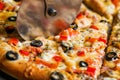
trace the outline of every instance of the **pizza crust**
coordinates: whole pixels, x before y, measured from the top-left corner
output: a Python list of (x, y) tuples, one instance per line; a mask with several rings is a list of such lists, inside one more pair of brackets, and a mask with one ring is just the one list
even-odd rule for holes
[(49, 80), (49, 75), (48, 77), (49, 73), (49, 70), (45, 69), (41, 69), (37, 68), (35, 64), (31, 62), (28, 62), (21, 58), (17, 59), (19, 60), (14, 61), (10, 61), (5, 58), (5, 53), (9, 50), (14, 49), (11, 47), (6, 43), (1, 43), (0, 46), (0, 69), (6, 73), (7, 73), (12, 76), (18, 79), (23, 80)]
[(31, 61), (29, 61), (24, 58), (23, 57), (20, 53), (19, 55), (19, 58), (17, 60), (13, 61), (8, 60), (5, 56), (6, 52), (10, 50), (16, 51), (16, 53), (18, 49), (19, 50), (17, 46), (17, 48), (14, 46), (12, 46), (5, 42), (1, 42), (0, 45), (0, 69), (4, 72), (8, 74), (17, 79), (22, 80), (50, 80), (50, 76), (52, 72), (58, 72), (63, 75), (65, 80), (72, 80), (73, 78), (73, 76), (64, 70), (56, 69), (52, 69), (47, 67), (43, 67), (41, 68), (40, 69), (39, 64), (37, 64)]
[[(89, 0), (84, 0), (83, 2), (90, 8), (101, 15), (101, 16), (105, 16), (108, 20), (109, 18), (110, 23), (111, 22), (113, 18), (112, 16), (113, 15), (107, 12), (108, 11), (105, 5), (104, 3), (103, 5), (103, 2), (99, 0), (91, 0), (93, 1)], [(92, 4), (92, 5), (91, 6), (91, 4)], [(113, 11), (113, 13), (114, 13), (114, 12)]]

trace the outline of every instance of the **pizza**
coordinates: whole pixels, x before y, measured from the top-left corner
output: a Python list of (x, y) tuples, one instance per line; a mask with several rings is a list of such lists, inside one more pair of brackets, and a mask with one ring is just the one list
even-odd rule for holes
[[(12, 30), (15, 25), (17, 14), (16, 10), (18, 10), (17, 6), (18, 7), (20, 6), (21, 0), (2, 0), (1, 3), (8, 4), (2, 8), (0, 14), (1, 14), (0, 19), (1, 24), (0, 29), (1, 29), (0, 34), (0, 70), (17, 79), (22, 80), (119, 80), (120, 78), (120, 61), (119, 56), (120, 58), (119, 51), (120, 51), (119, 34), (120, 25), (119, 20), (120, 22), (119, 16), (120, 14), (118, 10), (119, 10), (119, 1), (115, 0), (107, 0), (109, 5), (113, 7), (112, 10), (108, 10), (107, 1), (105, 4), (104, 0), (93, 0), (93, 2), (90, 0), (84, 0), (81, 6), (81, 9), (74, 22), (67, 29), (63, 30), (58, 34), (55, 36), (49, 36), (48, 38), (42, 37), (37, 37), (33, 40), (25, 41), (21, 40), (20, 35), (19, 37), (14, 27), (14, 33), (11, 29), (11, 27), (7, 28), (6, 26), (12, 26)], [(9, 7), (13, 7), (14, 5), (14, 10), (13, 10), (7, 11)], [(100, 9), (101, 11), (95, 7), (97, 2), (98, 3), (97, 7), (101, 7)], [(89, 4), (93, 3), (93, 5), (92, 6)], [(105, 6), (101, 6), (100, 4), (104, 5)], [(9, 4), (12, 3), (12, 6)], [(107, 10), (102, 10), (102, 9), (106, 9)], [(115, 17), (112, 15), (116, 15)], [(112, 29), (111, 31), (111, 27), (112, 25)], [(93, 10), (90, 9), (93, 8)], [(103, 14), (103, 16), (100, 15)], [(0, 7), (1, 9), (1, 4)]]
[[(10, 60), (6, 57), (7, 58), (1, 56), (2, 65), (1, 68), (4, 71), (22, 80), (39, 80), (37, 79), (44, 80), (50, 80), (48, 79), (55, 80), (53, 79), (63, 80), (61, 79), (70, 80), (87, 79), (91, 78), (92, 79), (97, 79), (97, 77), (100, 73), (100, 69), (102, 64), (102, 58), (104, 55), (104, 50), (106, 46), (107, 40), (107, 36), (108, 24), (100, 21), (105, 20), (105, 19), (101, 17), (97, 14), (92, 12), (85, 7), (80, 13), (77, 17), (74, 24), (67, 29), (59, 33), (60, 34), (49, 39), (39, 38), (35, 40), (28, 42), (26, 41), (21, 43), (19, 40), (13, 38), (5, 42), (1, 42), (1, 46), (6, 46), (6, 48), (2, 47), (0, 51), (5, 52), (2, 56), (7, 56), (6, 53), (7, 53), (9, 57), (9, 53), (13, 52), (13, 54), (18, 54), (15, 60)], [(7, 70), (6, 71), (6, 67), (12, 67), (11, 69)], [(42, 76), (37, 76), (41, 73), (43, 73)], [(38, 71), (38, 75), (36, 75), (36, 71)], [(21, 66), (20, 70), (16, 67), (20, 67)], [(12, 48), (7, 48), (7, 46), (11, 47)], [(11, 71), (14, 69), (15, 72)], [(5, 50), (5, 49), (9, 49), (10, 50)], [(99, 62), (99, 67), (98, 65)], [(17, 75), (15, 74), (18, 73)], [(57, 77), (54, 76), (56, 75)], [(87, 76), (85, 77), (82, 76)]]
[(15, 24), (16, 26), (15, 20), (16, 22), (17, 13), (21, 3), (21, 0), (0, 0), (0, 25), (4, 25), (5, 28), (7, 33), (12, 33), (15, 29)]
[(119, 4), (120, 6), (119, 1), (120, 0), (92, 0), (94, 1), (88, 0), (84, 0), (84, 3), (91, 9), (98, 13), (102, 16), (105, 16), (111, 23), (113, 19), (113, 15), (115, 15), (119, 8)]
[[(117, 18), (114, 23), (112, 30), (111, 36), (110, 37), (110, 41), (109, 41), (107, 50), (105, 56), (103, 65), (102, 69), (102, 73), (107, 75), (111, 77), (113, 77), (117, 79), (120, 79), (120, 53), (119, 55), (120, 50), (119, 35), (120, 25), (120, 21), (119, 23), (120, 19), (118, 16), (120, 15), (116, 15), (116, 19)], [(120, 13), (119, 11), (118, 13)]]

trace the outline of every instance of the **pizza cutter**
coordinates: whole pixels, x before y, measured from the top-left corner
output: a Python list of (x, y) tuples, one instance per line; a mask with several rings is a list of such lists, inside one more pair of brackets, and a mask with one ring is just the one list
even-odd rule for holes
[(69, 25), (73, 22), (79, 11), (82, 0), (23, 0), (23, 1), (20, 8), (18, 12), (17, 19), (17, 24), (16, 29), (17, 27), (18, 32), (23, 39), (27, 40), (31, 40), (39, 36), (41, 36), (45, 37), (57, 35), (60, 31), (65, 29), (69, 27)]

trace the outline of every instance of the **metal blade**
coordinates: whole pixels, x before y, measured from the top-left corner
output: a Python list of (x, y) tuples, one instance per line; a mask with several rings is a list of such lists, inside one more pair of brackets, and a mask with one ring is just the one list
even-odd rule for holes
[(16, 27), (18, 31), (22, 38), (26, 40), (30, 40), (35, 38), (39, 36), (47, 37), (51, 35), (55, 35), (59, 33), (62, 30), (66, 29), (74, 20), (77, 15), (80, 8), (80, 5), (82, 0), (23, 0), (22, 4), (18, 12), (17, 22), (17, 26)]

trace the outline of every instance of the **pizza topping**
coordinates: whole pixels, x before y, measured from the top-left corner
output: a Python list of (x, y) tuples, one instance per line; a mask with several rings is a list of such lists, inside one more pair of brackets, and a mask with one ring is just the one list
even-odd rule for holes
[(78, 51), (77, 56), (84, 57), (85, 55), (85, 51)]
[(67, 51), (68, 53), (68, 51), (73, 49), (73, 45), (71, 43), (67, 42), (62, 42), (61, 44), (62, 48), (66, 54)]
[(35, 47), (39, 47), (43, 45), (42, 41), (38, 40), (33, 40), (30, 44), (30, 45)]
[(24, 50), (19, 50), (19, 52), (23, 55), (28, 56), (29, 54), (29, 52)]
[(119, 3), (119, 0), (112, 0), (112, 3), (117, 7)]
[(108, 23), (107, 22), (109, 21), (104, 20), (100, 20), (100, 22)]
[(95, 73), (96, 69), (97, 68), (89, 67), (88, 67), (86, 71), (87, 74), (93, 77)]
[(20, 2), (22, 0), (13, 0), (16, 2)]
[(6, 54), (6, 58), (9, 60), (13, 60), (11, 61), (16, 60), (18, 59), (18, 54), (17, 53), (12, 51), (8, 51)]
[(57, 11), (56, 10), (52, 8), (48, 8), (48, 11), (47, 12), (49, 16), (56, 16), (57, 15)]
[(108, 52), (107, 54), (106, 52), (105, 58), (107, 61), (111, 61), (116, 59), (117, 58), (117, 54), (114, 52)]
[(6, 5), (2, 2), (0, 2), (0, 10), (3, 10), (5, 6)]
[(72, 29), (73, 28), (69, 28), (67, 29), (69, 33), (70, 38), (71, 37), (77, 35), (79, 33), (77, 31)]
[(19, 41), (17, 38), (12, 38), (8, 40), (9, 45), (10, 44), (17, 45)]
[(99, 29), (97, 26), (93, 25), (89, 27), (96, 30), (100, 30)]
[(8, 17), (8, 20), (11, 21), (16, 21), (17, 16), (16, 18), (16, 16), (12, 16)]
[(84, 17), (83, 13), (79, 13), (76, 18), (79, 19), (83, 18)]
[(60, 40), (65, 41), (78, 34), (79, 32), (71, 28), (69, 28), (63, 31), (59, 34), (60, 36), (59, 40), (60, 38)]
[(88, 66), (87, 62), (83, 61), (80, 61), (79, 64), (80, 67), (88, 67)]
[(84, 46), (85, 45), (87, 47), (91, 47), (95, 41), (96, 42), (98, 39), (98, 38), (86, 37), (85, 42)]
[[(41, 53), (42, 53), (43, 50), (39, 47), (28, 46), (27, 48), (26, 48), (28, 52), (32, 52), (37, 55)], [(26, 52), (26, 51), (25, 50), (25, 52)]]
[(98, 39), (96, 38), (89, 37), (88, 41), (92, 43), (96, 42)]
[(57, 62), (61, 62), (63, 60), (61, 56), (54, 56), (53, 59)]
[(15, 31), (15, 27), (13, 26), (9, 26), (5, 27), (6, 32), (10, 34), (11, 33)]
[(35, 61), (37, 65), (38, 64), (41, 64), (46, 66), (50, 68), (54, 68), (53, 69), (57, 68), (58, 64), (56, 63), (51, 63), (44, 60), (40, 58), (36, 57)]
[(60, 40), (65, 40), (66, 41), (68, 39), (69, 35), (68, 31), (62, 31), (60, 34)]
[(100, 41), (106, 44), (107, 42), (107, 40), (103, 38), (102, 39), (101, 37), (97, 40)]
[(78, 25), (76, 23), (72, 23), (70, 26), (70, 28), (74, 29), (74, 30), (78, 29)]
[(83, 15), (79, 15), (78, 18), (77, 17), (75, 21), (80, 28), (86, 28), (91, 25), (92, 21), (92, 19), (88, 18), (87, 17)]
[(102, 19), (104, 20), (100, 20), (100, 23), (104, 23), (104, 26), (106, 23), (108, 27), (111, 27), (111, 25), (109, 21)]
[(52, 72), (50, 75), (50, 80), (64, 80), (64, 76), (59, 72)]

